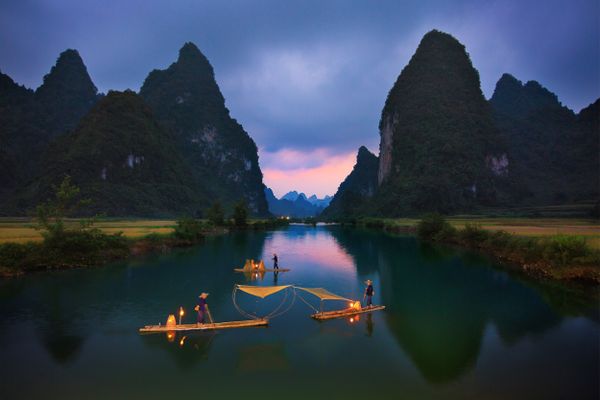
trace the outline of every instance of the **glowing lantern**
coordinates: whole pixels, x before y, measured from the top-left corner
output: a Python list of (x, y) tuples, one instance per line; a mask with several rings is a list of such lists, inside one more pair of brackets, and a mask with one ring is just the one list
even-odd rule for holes
[(176, 326), (176, 320), (174, 315), (172, 314), (171, 313), (168, 317), (166, 324), (167, 327), (172, 327)]
[(185, 313), (183, 307), (180, 306), (179, 313), (179, 325), (181, 325), (182, 321), (182, 317), (183, 317)]
[(354, 301), (356, 302), (351, 302), (349, 303), (349, 307), (350, 309), (361, 310), (361, 305), (359, 301)]

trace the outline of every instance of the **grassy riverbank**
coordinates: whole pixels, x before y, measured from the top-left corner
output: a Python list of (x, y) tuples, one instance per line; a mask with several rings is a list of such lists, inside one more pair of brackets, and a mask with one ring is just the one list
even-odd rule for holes
[(258, 230), (286, 225), (288, 221), (263, 219), (250, 220), (242, 226), (237, 225), (226, 220), (223, 225), (215, 225), (206, 220), (183, 219), (178, 221), (172, 220), (121, 220), (115, 219), (95, 221), (93, 228), (79, 229), (82, 220), (70, 219), (64, 221), (64, 230), (58, 234), (49, 235), (47, 231), (36, 229), (35, 221), (20, 219), (2, 219), (0, 223), (0, 276), (9, 277), (37, 271), (94, 267), (108, 262), (158, 251), (163, 252), (173, 248), (191, 246), (201, 242), (208, 235), (224, 234), (232, 230)]
[[(565, 281), (577, 281), (595, 285), (600, 284), (600, 249), (595, 245), (590, 245), (597, 237), (597, 229), (584, 223), (553, 223), (549, 226), (532, 226), (516, 225), (514, 220), (505, 225), (499, 224), (488, 226), (470, 221), (460, 223), (455, 220), (451, 222), (438, 215), (430, 215), (420, 220), (416, 227), (418, 236), (424, 240), (444, 243), (477, 250), (496, 257), (509, 265), (513, 265), (528, 275)], [(513, 232), (501, 229), (506, 227), (513, 228)]]
[(506, 217), (456, 216), (441, 219), (430, 229), (433, 233), (425, 234), (419, 229), (422, 223), (420, 219), (390, 219), (364, 218), (348, 222), (352, 225), (398, 233), (404, 232), (418, 234), (422, 239), (476, 250), (497, 258), (505, 264), (516, 268), (528, 275), (563, 281), (580, 281), (589, 284), (600, 284), (600, 226), (597, 220), (566, 218), (528, 218)]

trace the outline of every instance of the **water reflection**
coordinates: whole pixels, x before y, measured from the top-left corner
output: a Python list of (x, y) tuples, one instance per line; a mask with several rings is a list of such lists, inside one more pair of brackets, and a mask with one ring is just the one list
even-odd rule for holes
[(212, 345), (217, 335), (215, 332), (184, 333), (176, 332), (169, 332), (165, 335), (159, 334), (154, 334), (142, 335), (141, 339), (145, 346), (152, 349), (159, 349), (167, 353), (170, 357), (181, 370), (185, 370), (190, 369), (199, 364), (206, 361)]
[(525, 336), (535, 336), (557, 325), (562, 318), (536, 292), (517, 280), (510, 279), (505, 272), (484, 267), (488, 263), (484, 258), (450, 249), (415, 243), (415, 238), (376, 235), (371, 232), (346, 229), (331, 229), (332, 234), (340, 245), (352, 256), (359, 271), (364, 276), (373, 274), (376, 268), (380, 277), (382, 303), (388, 306), (384, 316), (388, 326), (398, 342), (427, 380), (431, 382), (450, 382), (462, 376), (474, 366), (478, 358), (485, 329), (488, 324), (493, 324), (506, 344), (513, 344)]

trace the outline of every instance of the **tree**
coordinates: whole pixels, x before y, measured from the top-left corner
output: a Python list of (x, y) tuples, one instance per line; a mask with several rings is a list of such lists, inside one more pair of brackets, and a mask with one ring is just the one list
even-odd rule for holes
[[(81, 190), (76, 186), (72, 184), (70, 176), (66, 175), (59, 186), (52, 185), (55, 198), (38, 205), (36, 209), (38, 228), (46, 231), (46, 235), (53, 237), (60, 236), (65, 230), (64, 218), (76, 212), (79, 208), (90, 204), (92, 200), (86, 199), (77, 199)], [(80, 228), (84, 229), (88, 227), (93, 223), (92, 219), (81, 220)]]
[(247, 226), (248, 209), (246, 204), (244, 200), (242, 200), (236, 204), (234, 210), (233, 216), (234, 222), (236, 226)]
[(207, 217), (210, 222), (214, 225), (216, 226), (220, 226), (224, 224), (224, 212), (221, 204), (217, 201), (213, 203), (213, 204), (207, 211)]

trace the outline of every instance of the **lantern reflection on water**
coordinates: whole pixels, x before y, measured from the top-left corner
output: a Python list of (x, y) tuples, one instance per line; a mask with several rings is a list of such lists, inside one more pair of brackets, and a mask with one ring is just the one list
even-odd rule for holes
[(176, 335), (174, 331), (168, 331), (167, 334), (167, 338), (168, 342), (172, 342), (176, 339), (175, 338)]

